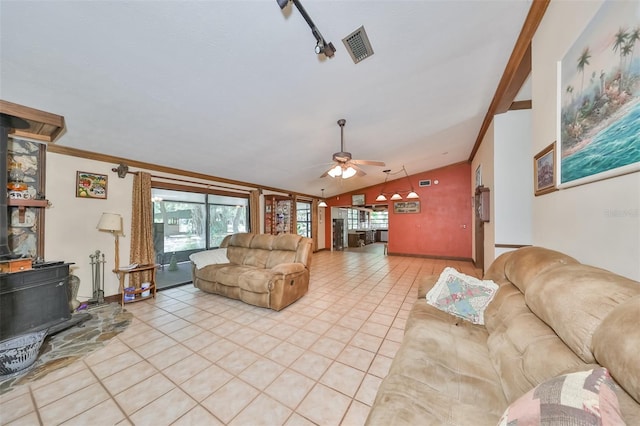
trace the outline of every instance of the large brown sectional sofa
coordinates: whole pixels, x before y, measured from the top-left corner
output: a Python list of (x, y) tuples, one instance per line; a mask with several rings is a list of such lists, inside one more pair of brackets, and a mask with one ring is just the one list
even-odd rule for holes
[(277, 235), (263, 234), (240, 233), (233, 235), (224, 242), (219, 249), (208, 252), (198, 253), (191, 256), (193, 285), (206, 292), (213, 293), (240, 300), (252, 305), (273, 309), (278, 311), (296, 301), (307, 293), (309, 284), (312, 249), (312, 240), (298, 235), (286, 234)]
[(601, 366), (605, 367), (617, 384), (615, 391), (622, 416), (627, 425), (640, 425), (640, 283), (598, 268), (584, 265), (564, 254), (538, 247), (527, 247), (498, 256), (483, 278), (494, 281), (500, 287), (484, 312), (485, 325), (477, 325), (444, 312), (427, 303), (425, 297), (439, 276), (426, 277), (420, 285), (418, 296), (406, 324), (404, 339), (392, 363), (388, 374), (381, 384), (366, 423), (372, 425), (496, 425), (508, 407), (534, 387), (541, 388), (563, 374), (589, 370)]

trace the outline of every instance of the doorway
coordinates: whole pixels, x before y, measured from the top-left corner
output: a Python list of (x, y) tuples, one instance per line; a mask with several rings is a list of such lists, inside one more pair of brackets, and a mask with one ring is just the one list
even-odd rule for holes
[(333, 219), (332, 224), (333, 222), (332, 243), (333, 250), (338, 251), (344, 251), (344, 219)]

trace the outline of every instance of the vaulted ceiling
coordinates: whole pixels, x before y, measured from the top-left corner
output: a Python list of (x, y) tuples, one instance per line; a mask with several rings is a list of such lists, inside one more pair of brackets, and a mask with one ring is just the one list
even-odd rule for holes
[[(282, 11), (274, 0), (238, 1), (74, 1), (60, 0), (38, 1), (1, 0), (0, 5), (0, 95), (1, 99), (65, 116), (67, 127), (55, 145), (84, 150), (319, 196), (323, 187), (328, 196), (383, 182), (383, 169), (400, 170), (404, 164), (410, 174), (468, 160), (530, 7), (531, 0), (324, 1), (300, 0), (324, 37), (337, 47), (333, 59), (314, 53), (315, 39), (299, 11), (290, 4)], [(357, 159), (385, 161), (386, 167), (362, 166), (367, 175), (346, 180), (320, 176), (331, 166), (332, 154), (340, 150), (339, 118), (345, 118), (344, 147)], [(375, 54), (356, 65), (341, 40), (364, 24)]]

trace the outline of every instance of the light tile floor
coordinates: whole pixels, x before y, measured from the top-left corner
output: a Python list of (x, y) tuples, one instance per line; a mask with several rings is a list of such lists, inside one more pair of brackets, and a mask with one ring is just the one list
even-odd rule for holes
[(313, 255), (310, 289), (305, 297), (280, 312), (256, 307), (215, 295), (204, 293), (190, 285), (159, 292), (156, 299), (125, 306), (135, 315), (131, 326), (107, 345), (79, 361), (40, 380), (20, 387), (0, 397), (0, 424), (5, 425), (221, 425), (363, 425), (376, 393), (402, 340), (405, 322), (415, 300), (420, 277), (440, 272), (447, 265), (476, 277), (481, 273), (469, 262), (390, 256), (380, 254), (324, 251)]

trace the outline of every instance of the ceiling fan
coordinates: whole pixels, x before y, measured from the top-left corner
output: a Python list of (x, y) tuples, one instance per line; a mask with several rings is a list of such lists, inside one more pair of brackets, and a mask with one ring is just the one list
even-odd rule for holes
[(331, 168), (321, 175), (321, 178), (326, 176), (337, 177), (342, 177), (343, 179), (347, 179), (355, 175), (362, 176), (367, 174), (358, 166), (362, 165), (385, 166), (385, 163), (380, 161), (362, 160), (352, 159), (352, 154), (349, 152), (345, 152), (344, 141), (344, 127), (346, 123), (346, 119), (339, 119), (337, 122), (341, 129), (341, 151), (334, 153), (332, 159), (336, 164)]

